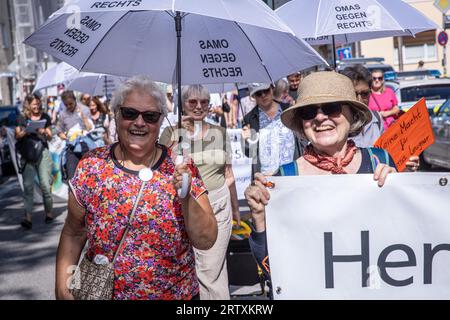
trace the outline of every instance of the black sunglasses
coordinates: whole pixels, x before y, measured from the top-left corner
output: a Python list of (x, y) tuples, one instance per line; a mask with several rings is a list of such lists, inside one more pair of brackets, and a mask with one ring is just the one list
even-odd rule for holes
[(320, 108), (325, 115), (330, 116), (336, 116), (342, 113), (342, 105), (339, 103), (327, 103), (329, 104), (318, 105), (314, 105), (303, 107), (297, 109), (297, 115), (302, 119), (308, 121), (306, 120), (311, 120), (315, 118), (317, 116), (319, 108)]
[(144, 121), (149, 124), (153, 124), (158, 122), (162, 114), (162, 113), (154, 111), (149, 111), (141, 112), (133, 108), (129, 107), (120, 107), (121, 115), (124, 120), (128, 120), (131, 121), (136, 120), (141, 114)]
[(376, 80), (380, 81), (383, 81), (383, 77), (373, 77), (373, 79), (372, 77), (373, 81), (378, 81)]

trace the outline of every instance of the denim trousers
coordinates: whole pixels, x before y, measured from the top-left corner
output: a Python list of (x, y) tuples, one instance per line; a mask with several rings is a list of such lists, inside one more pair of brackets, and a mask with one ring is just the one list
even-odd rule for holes
[(31, 163), (27, 162), (23, 171), (22, 174), (24, 189), (23, 194), (26, 214), (31, 214), (33, 209), (34, 197), (34, 188), (36, 173), (38, 178), (39, 184), (43, 197), (45, 212), (50, 213), (52, 212), (53, 202), (51, 190), (52, 182), (53, 178), (51, 173), (52, 167), (52, 161), (49, 150), (45, 147), (40, 161), (36, 163)]

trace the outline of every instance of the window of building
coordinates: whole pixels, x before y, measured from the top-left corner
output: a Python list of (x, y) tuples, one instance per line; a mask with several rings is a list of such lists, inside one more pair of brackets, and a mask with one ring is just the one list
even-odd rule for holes
[[(403, 63), (409, 63), (413, 64), (418, 62), (420, 60), (427, 62), (437, 61), (436, 30), (431, 30), (416, 34), (416, 37), (409, 36), (405, 37), (402, 37), (403, 45), (402, 49), (403, 59)], [(394, 45), (394, 49), (393, 56), (394, 64), (398, 64), (398, 44), (397, 37), (394, 37), (393, 40)]]
[[(437, 49), (435, 44), (421, 44), (423, 45), (403, 46), (403, 63), (417, 63), (420, 59), (426, 62), (435, 61), (437, 60)], [(398, 48), (394, 48), (394, 64), (398, 64)]]

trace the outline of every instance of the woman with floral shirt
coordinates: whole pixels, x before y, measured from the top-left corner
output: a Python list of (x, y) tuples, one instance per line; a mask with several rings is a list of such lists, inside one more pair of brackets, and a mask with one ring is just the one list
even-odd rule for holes
[[(195, 166), (188, 164), (175, 165), (169, 149), (157, 143), (161, 121), (167, 113), (164, 93), (147, 77), (139, 76), (128, 80), (120, 87), (113, 98), (112, 105), (115, 114), (119, 142), (90, 152), (83, 157), (74, 176), (70, 181), (68, 216), (62, 233), (58, 250), (56, 272), (56, 298), (61, 299), (74, 299), (66, 285), (72, 265), (77, 264), (86, 241), (89, 240), (86, 254), (89, 260), (94, 261), (97, 255), (112, 262), (127, 225), (129, 229), (114, 265), (114, 288), (113, 299), (197, 299), (199, 290), (195, 267), (193, 248), (208, 249), (214, 244), (217, 236), (217, 225), (207, 195), (206, 189)], [(177, 194), (183, 179), (182, 174), (188, 174), (190, 189), (188, 195), (182, 199)], [(143, 181), (147, 181), (133, 218), (130, 222), (130, 215)]]

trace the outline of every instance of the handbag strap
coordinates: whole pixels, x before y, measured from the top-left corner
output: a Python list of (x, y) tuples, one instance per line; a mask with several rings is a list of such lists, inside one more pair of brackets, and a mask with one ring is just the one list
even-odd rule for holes
[(114, 256), (112, 263), (114, 264), (119, 254), (124, 243), (126, 237), (131, 226), (132, 221), (134, 217), (136, 209), (142, 195), (144, 189), (146, 185), (146, 181), (143, 181), (133, 208), (130, 215), (126, 228), (123, 234), (117, 250)]
[(375, 94), (371, 93), (371, 95), (375, 102), (378, 107), (379, 110), (377, 111), (382, 111), (381, 108), (381, 107), (375, 96)]

